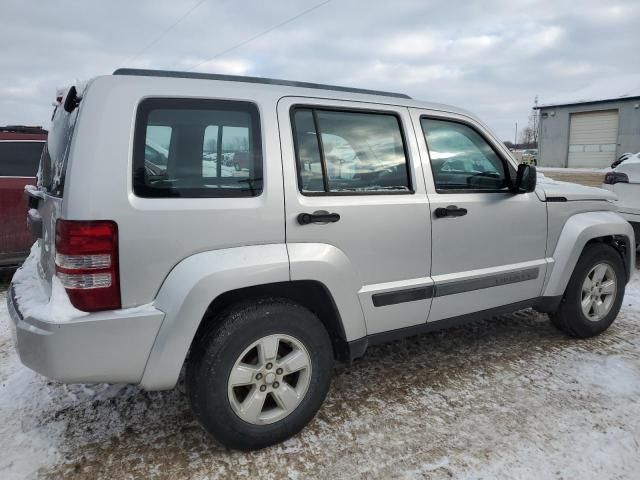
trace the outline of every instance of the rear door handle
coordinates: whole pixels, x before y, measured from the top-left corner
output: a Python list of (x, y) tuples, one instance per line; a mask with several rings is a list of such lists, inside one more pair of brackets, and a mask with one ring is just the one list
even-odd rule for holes
[(313, 223), (319, 224), (334, 223), (340, 220), (340, 215), (336, 213), (330, 213), (323, 210), (319, 210), (312, 213), (300, 213), (297, 218), (299, 224), (303, 225), (307, 225)]
[(467, 209), (458, 207), (454, 205), (448, 205), (450, 206), (436, 208), (434, 212), (435, 216), (439, 218), (450, 217), (458, 217), (463, 216), (467, 214)]

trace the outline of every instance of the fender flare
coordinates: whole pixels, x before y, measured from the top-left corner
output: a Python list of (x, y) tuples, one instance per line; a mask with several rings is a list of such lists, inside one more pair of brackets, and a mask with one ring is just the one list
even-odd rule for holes
[(147, 362), (140, 386), (148, 390), (160, 390), (173, 388), (177, 382), (183, 364), (197, 330), (208, 307), (215, 298), (228, 291), (240, 288), (289, 280), (289, 262), (285, 243), (239, 247), (210, 251), (193, 255), (183, 260), (175, 266), (164, 281), (153, 305), (166, 314), (157, 335)]
[(363, 287), (360, 277), (347, 256), (343, 251), (333, 245), (321, 243), (288, 243), (287, 247), (289, 253), (291, 280), (314, 280), (320, 282), (326, 287), (334, 302), (338, 312), (346, 341), (350, 341), (366, 336), (367, 332), (364, 313), (359, 299), (358, 292)]
[(163, 390), (173, 388), (177, 382), (188, 351), (209, 305), (221, 294), (234, 290), (249, 287), (298, 280), (313, 280), (324, 285), (335, 304), (346, 341), (367, 336), (364, 316), (357, 293), (361, 286), (359, 277), (345, 254), (335, 246), (313, 243), (275, 244), (238, 247), (204, 252), (188, 257), (176, 265), (163, 283), (154, 303), (154, 307), (165, 313), (163, 320), (150, 353), (140, 385), (147, 390)]
[(576, 214), (569, 218), (565, 224), (558, 240), (553, 256), (554, 263), (544, 289), (543, 297), (554, 297), (563, 295), (580, 256), (586, 244), (592, 239), (611, 236), (613, 235), (626, 237), (629, 246), (626, 267), (628, 272), (632, 271), (635, 265), (634, 233), (630, 224), (618, 214), (612, 211), (596, 211)]

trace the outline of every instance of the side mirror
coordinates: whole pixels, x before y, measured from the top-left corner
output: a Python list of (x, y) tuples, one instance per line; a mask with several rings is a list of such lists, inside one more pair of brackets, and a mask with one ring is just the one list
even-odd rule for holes
[(534, 191), (536, 187), (537, 178), (536, 167), (531, 165), (525, 164), (520, 164), (517, 171), (516, 178), (514, 186), (514, 193), (518, 194), (523, 193), (529, 193)]

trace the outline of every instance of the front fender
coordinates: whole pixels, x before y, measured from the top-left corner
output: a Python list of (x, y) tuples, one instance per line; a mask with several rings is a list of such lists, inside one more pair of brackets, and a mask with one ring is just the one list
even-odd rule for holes
[(605, 237), (615, 235), (626, 237), (629, 245), (627, 260), (627, 271), (632, 272), (635, 265), (634, 233), (631, 225), (618, 214), (611, 211), (597, 211), (577, 214), (569, 218), (565, 224), (558, 240), (553, 256), (554, 264), (544, 290), (543, 296), (553, 297), (563, 295), (578, 260), (587, 242), (595, 238)]
[(174, 267), (162, 285), (153, 306), (166, 313), (164, 319), (157, 335), (140, 384), (147, 390), (159, 390), (172, 388), (176, 383), (189, 348), (202, 319), (210, 303), (221, 294), (231, 290), (263, 284), (289, 281), (289, 264), (286, 246), (282, 244), (270, 244), (231, 248), (200, 253), (187, 258)]

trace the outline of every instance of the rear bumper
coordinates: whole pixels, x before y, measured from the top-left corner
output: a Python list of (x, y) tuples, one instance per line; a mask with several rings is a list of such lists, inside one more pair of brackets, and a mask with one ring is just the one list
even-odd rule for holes
[(30, 317), (24, 318), (10, 286), (7, 297), (7, 301), (11, 322), (12, 333), (20, 360), (27, 367), (49, 378), (68, 383), (139, 383), (141, 379), (157, 333), (164, 317), (164, 313), (152, 307), (137, 309), (94, 313), (65, 323), (53, 323)]

